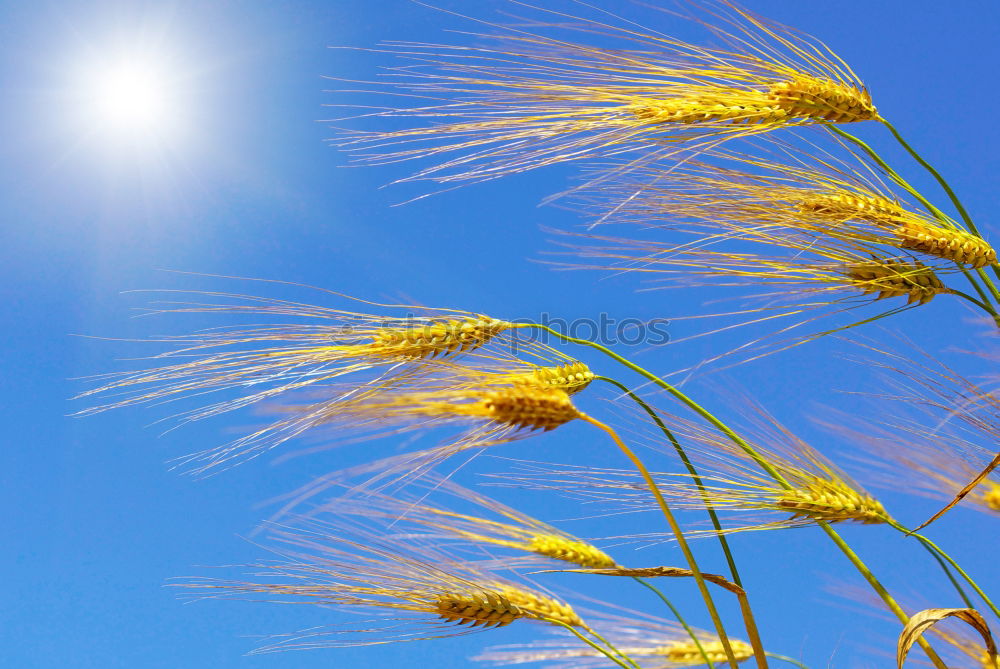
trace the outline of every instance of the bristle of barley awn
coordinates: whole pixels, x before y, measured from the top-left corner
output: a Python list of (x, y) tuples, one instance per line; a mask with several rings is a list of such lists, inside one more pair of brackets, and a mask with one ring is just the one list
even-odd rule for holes
[(902, 260), (874, 258), (871, 262), (853, 264), (844, 270), (845, 276), (854, 286), (862, 290), (865, 294), (878, 293), (878, 299), (889, 297), (906, 296), (909, 303), (925, 304), (937, 295), (949, 292), (931, 268), (915, 262), (911, 264)]
[(981, 496), (982, 503), (991, 510), (1000, 512), (1000, 484), (992, 481), (984, 481), (981, 485), (987, 489)]
[(550, 619), (574, 627), (583, 627), (584, 623), (577, 613), (567, 604), (553, 598), (516, 587), (508, 584), (498, 583), (491, 586), (500, 593), (513, 605), (520, 609), (524, 617), (538, 619)]
[(831, 522), (851, 521), (867, 524), (885, 523), (890, 518), (881, 503), (868, 495), (857, 491), (846, 485), (812, 476), (812, 480), (802, 487), (784, 492), (776, 502), (776, 507), (793, 512), (798, 517), (804, 517)]
[(507, 323), (484, 316), (474, 318), (456, 319), (439, 321), (426, 325), (403, 328), (382, 328), (375, 332), (370, 346), (376, 354), (399, 358), (418, 359), (430, 358), (460, 351), (469, 351), (480, 347), (509, 326)]
[(564, 365), (536, 368), (531, 372), (513, 380), (513, 385), (531, 385), (561, 389), (572, 395), (586, 388), (596, 376), (584, 363), (576, 361)]
[(901, 240), (901, 248), (912, 250), (951, 260), (957, 263), (970, 265), (976, 269), (995, 263), (997, 259), (997, 252), (983, 239), (963, 230), (947, 228), (911, 220), (894, 232)]
[[(664, 657), (679, 667), (700, 666), (705, 662), (702, 653), (692, 641), (675, 643), (658, 648), (651, 654)], [(726, 664), (727, 658), (722, 643), (717, 641), (701, 641), (702, 649), (712, 663)], [(753, 649), (748, 643), (730, 638), (730, 643), (733, 654), (737, 662), (741, 662), (753, 657)]]
[(595, 547), (585, 542), (571, 540), (555, 535), (537, 535), (531, 539), (527, 547), (529, 551), (548, 557), (590, 568), (610, 568), (616, 565), (615, 561), (609, 556)]
[(484, 592), (480, 595), (456, 594), (439, 595), (436, 604), (436, 611), (441, 618), (448, 622), (455, 622), (459, 625), (469, 623), (471, 628), (481, 625), (485, 627), (499, 627), (504, 626), (519, 618), (525, 617), (525, 613), (502, 594), (493, 592)]
[(522, 428), (550, 430), (572, 420), (579, 418), (581, 414), (573, 405), (566, 391), (556, 388), (542, 388), (527, 386), (516, 386), (509, 388), (486, 392), (473, 411), (498, 422)]
[(794, 79), (774, 84), (768, 92), (773, 103), (788, 113), (789, 117), (822, 120), (834, 123), (844, 123), (880, 119), (869, 92), (865, 89), (826, 79), (810, 77), (799, 77)]

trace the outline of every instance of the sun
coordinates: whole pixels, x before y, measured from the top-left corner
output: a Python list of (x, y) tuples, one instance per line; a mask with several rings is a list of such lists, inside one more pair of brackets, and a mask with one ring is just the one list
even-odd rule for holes
[(155, 59), (132, 55), (118, 57), (113, 60), (91, 63), (81, 77), (79, 94), (82, 104), (82, 117), (89, 130), (100, 135), (105, 139), (131, 143), (162, 140), (176, 131), (182, 108), (182, 102), (175, 83), (176, 79), (166, 67)]
[(125, 63), (112, 67), (96, 76), (93, 89), (93, 111), (103, 122), (127, 131), (134, 130), (151, 130), (166, 121), (168, 108), (170, 102), (164, 94), (162, 75), (154, 68), (144, 64)]

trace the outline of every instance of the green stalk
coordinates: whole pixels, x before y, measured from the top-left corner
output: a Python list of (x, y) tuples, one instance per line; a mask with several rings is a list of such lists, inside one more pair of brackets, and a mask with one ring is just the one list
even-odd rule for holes
[(800, 661), (790, 657), (769, 652), (766, 654), (770, 657), (793, 664), (803, 669), (809, 669), (807, 665)]
[[(602, 352), (665, 390), (715, 427), (738, 446), (780, 485), (788, 490), (794, 489), (775, 468), (760, 456), (752, 446), (721, 421), (685, 394), (664, 380), (599, 343), (566, 335), (548, 326), (534, 323), (522, 323), (516, 327), (531, 327), (551, 334), (565, 342), (588, 346)], [(852, 563), (887, 606), (905, 626), (910, 619), (861, 559), (829, 524), (819, 520), (817, 523)], [(925, 639), (921, 637), (918, 642), (937, 669), (947, 669), (945, 664)]]
[(733, 582), (742, 587), (742, 582), (732, 553), (716, 512), (710, 503), (702, 480), (700, 476), (681, 445), (656, 412), (643, 400), (628, 387), (614, 379), (598, 375), (595, 380), (602, 380), (615, 386), (639, 405), (650, 417), (671, 443), (688, 472), (691, 478), (700, 491), (706, 509), (714, 528), (727, 562)]
[(945, 192), (971, 232), (981, 238), (983, 238), (965, 207), (943, 176), (907, 143), (893, 125), (885, 119), (880, 119), (901, 146), (923, 167), (933, 176)]
[(647, 486), (654, 496), (675, 537), (696, 582), (731, 667), (736, 669), (737, 663), (722, 621), (693, 554), (670, 508), (647, 468), (642, 461), (621, 439), (613, 428), (587, 415), (583, 415), (581, 419), (603, 430), (611, 437), (622, 452), (626, 455), (643, 478)]
[(938, 564), (959, 595), (966, 607), (972, 609), (976, 608), (967, 595), (952, 573), (946, 562), (928, 545), (922, 543), (922, 545), (935, 560)]
[(698, 637), (684, 619), (679, 611), (666, 596), (662, 591), (644, 579), (637, 577), (633, 577), (634, 580), (654, 592), (670, 610), (673, 616), (681, 625), (689, 635), (698, 650), (708, 669), (714, 669), (714, 665), (708, 655)]
[[(595, 378), (613, 384), (642, 407), (671, 443), (699, 490), (704, 504), (716, 532), (717, 537), (727, 561), (734, 583), (742, 588), (742, 584), (735, 561), (717, 514), (710, 503), (702, 480), (692, 462), (679, 442), (652, 407), (651, 407), (628, 387), (614, 379), (599, 376)], [(748, 639), (754, 651), (756, 662), (766, 664), (766, 655), (748, 599), (744, 597), (739, 601)]]

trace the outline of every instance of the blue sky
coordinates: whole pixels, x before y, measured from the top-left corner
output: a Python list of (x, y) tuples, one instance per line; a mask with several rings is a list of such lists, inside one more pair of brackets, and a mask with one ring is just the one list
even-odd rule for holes
[[(194, 425), (164, 434), (157, 411), (128, 410), (82, 419), (67, 416), (84, 407), (67, 399), (88, 386), (77, 378), (122, 368), (149, 349), (123, 341), (213, 325), (196, 319), (134, 318), (151, 298), (143, 289), (254, 290), (254, 286), (177, 272), (279, 279), (377, 299), (402, 299), (514, 318), (562, 317), (675, 318), (705, 309), (693, 290), (638, 292), (635, 279), (556, 271), (538, 261), (550, 247), (544, 227), (567, 229), (579, 223), (570, 212), (536, 205), (575, 174), (573, 165), (541, 170), (395, 206), (421, 193), (417, 185), (384, 186), (412, 167), (344, 168), (345, 158), (327, 143), (339, 84), (323, 77), (369, 78), (390, 56), (327, 48), (372, 45), (383, 39), (446, 41), (461, 21), (406, 0), (184, 3), (167, 2), (10, 2), (0, 5), (3, 87), (0, 195), (7, 220), (0, 230), (5, 352), (0, 383), (7, 435), (0, 468), (5, 586), (0, 597), (0, 642), (6, 666), (30, 668), (342, 667), (409, 661), (450, 667), (487, 644), (522, 641), (514, 628), (442, 641), (245, 657), (266, 636), (321, 623), (329, 610), (223, 601), (181, 602), (168, 579), (207, 573), (206, 566), (253, 562), (262, 552), (245, 538), (268, 512), (265, 502), (362, 455), (347, 448), (279, 462), (268, 456), (204, 480), (171, 471), (167, 460), (219, 442), (219, 425)], [(922, 0), (827, 4), (755, 0), (750, 8), (821, 38), (854, 67), (872, 91), (880, 108), (953, 182), (989, 237), (996, 200), (1000, 140), (993, 118), (1000, 9), (991, 2), (940, 3)], [(851, 612), (828, 591), (829, 584), (858, 581), (815, 530), (744, 535), (734, 538), (769, 647), (817, 666), (888, 666), (888, 656), (862, 661), (870, 647), (892, 653), (895, 626)], [(825, 437), (805, 419), (817, 404), (853, 403), (833, 391), (871, 388), (871, 373), (836, 359), (839, 343), (822, 342), (731, 371), (721, 382), (748, 389), (779, 417), (822, 445)], [(124, 138), (85, 113), (86, 87), (111, 63), (152, 56), (162, 63), (166, 99), (160, 137)], [(845, 533), (889, 584), (913, 590), (924, 575), (934, 582), (921, 596), (952, 599), (922, 553), (886, 529), (848, 528)], [(889, 323), (930, 350), (973, 345), (981, 332), (963, 306), (943, 299)], [(934, 528), (934, 536), (960, 552), (968, 569), (995, 587), (992, 538), (979, 515), (961, 509)], [(575, 427), (510, 447), (503, 455), (568, 460), (618, 457), (590, 431)], [(641, 360), (662, 373), (694, 364), (726, 343), (716, 339), (691, 346), (642, 351)], [(504, 500), (550, 521), (581, 514), (570, 503), (506, 490)], [(633, 589), (586, 582), (585, 592), (653, 613), (658, 604)], [(925, 500), (890, 493), (884, 501), (914, 524), (934, 507)], [(670, 584), (695, 625), (709, 627), (692, 587)], [(681, 564), (675, 548), (648, 548), (636, 562)], [(439, 2), (444, 8), (468, 7), (489, 17), (503, 2)], [(720, 378), (689, 384), (709, 405)], [(595, 523), (572, 526), (577, 533), (599, 536), (616, 533)], [(724, 571), (714, 550), (704, 543), (705, 569)], [(876, 128), (859, 130), (901, 161)], [(691, 28), (679, 21), (655, 27), (684, 38)], [(683, 338), (691, 326), (679, 320), (670, 334)]]

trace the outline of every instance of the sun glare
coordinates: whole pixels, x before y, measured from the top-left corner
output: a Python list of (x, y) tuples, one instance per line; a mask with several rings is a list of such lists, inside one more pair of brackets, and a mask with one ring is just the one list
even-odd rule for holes
[(147, 67), (128, 64), (112, 68), (99, 76), (95, 86), (94, 95), (95, 112), (109, 124), (126, 129), (153, 129), (165, 120), (168, 101), (163, 94), (163, 82), (154, 69)]
[(85, 120), (90, 131), (100, 134), (106, 140), (126, 141), (130, 143), (161, 140), (175, 131), (180, 110), (180, 101), (170, 72), (158, 63), (137, 58), (122, 58), (116, 61), (92, 64), (82, 78), (80, 92), (86, 107)]

